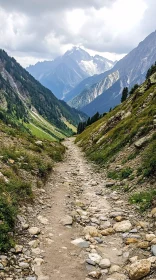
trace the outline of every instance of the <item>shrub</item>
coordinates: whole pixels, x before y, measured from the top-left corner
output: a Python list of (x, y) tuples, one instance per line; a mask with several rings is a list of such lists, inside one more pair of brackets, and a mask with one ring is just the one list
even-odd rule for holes
[(156, 197), (156, 190), (149, 190), (151, 191), (143, 192), (139, 192), (132, 195), (129, 199), (129, 201), (133, 204), (139, 204), (141, 212), (142, 211), (144, 211), (150, 207), (154, 198)]
[(133, 172), (133, 171), (132, 169), (128, 167), (128, 168), (123, 169), (119, 171), (114, 171), (116, 170), (112, 171), (109, 171), (107, 176), (109, 176), (107, 177), (113, 179), (117, 180), (115, 179), (120, 179), (120, 180), (128, 178)]
[(156, 174), (156, 140), (154, 139), (148, 146), (145, 150), (143, 154), (142, 160), (143, 164), (142, 162), (143, 175), (146, 177), (155, 176)]

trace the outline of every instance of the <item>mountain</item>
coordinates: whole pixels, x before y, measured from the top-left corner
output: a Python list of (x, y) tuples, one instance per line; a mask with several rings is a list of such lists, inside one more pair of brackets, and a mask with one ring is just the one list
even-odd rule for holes
[(39, 62), (33, 66), (28, 66), (27, 71), (45, 86), (50, 89), (54, 93), (57, 98), (66, 100), (68, 93), (78, 85), (81, 81), (90, 76), (104, 72), (110, 69), (114, 66), (113, 62), (103, 57), (97, 55), (91, 56), (84, 50), (78, 47), (73, 47), (71, 50), (67, 51), (64, 55), (59, 57), (52, 61)]
[(70, 135), (75, 127), (81, 119), (85, 119), (86, 115), (70, 107), (64, 102), (57, 99), (50, 90), (46, 88), (37, 81), (24, 69), (18, 64), (14, 58), (9, 57), (5, 51), (0, 50), (0, 118), (7, 121), (10, 120), (20, 123), (23, 122), (25, 127), (29, 128), (32, 132), (34, 134), (40, 135), (51, 139), (51, 140), (64, 138), (65, 135)]
[[(69, 105), (75, 108), (79, 108), (84, 112), (90, 115), (94, 114), (98, 111), (101, 113), (109, 110), (109, 108), (116, 105), (120, 103), (120, 98), (119, 93), (121, 94), (123, 87), (126, 86), (130, 88), (136, 83), (140, 84), (144, 81), (147, 71), (152, 64), (156, 61), (156, 30), (146, 38), (134, 49), (127, 55), (122, 59), (116, 63), (114, 67), (109, 71), (104, 73), (100, 80), (96, 84), (90, 83), (86, 89), (86, 80), (83, 81), (83, 85), (85, 85), (85, 88), (81, 87), (81, 91), (78, 95), (68, 102)], [(119, 80), (120, 86), (118, 92), (114, 91), (115, 86), (114, 84)]]
[[(105, 186), (110, 189), (109, 191), (111, 194), (114, 190), (118, 195), (121, 194), (122, 198), (127, 199), (127, 197), (129, 202), (137, 204), (137, 210), (139, 209), (143, 211), (152, 206), (156, 206), (156, 141), (156, 67), (155, 65), (149, 73), (152, 73), (143, 84), (133, 91), (125, 101), (116, 107), (110, 112), (92, 123), (90, 117), (85, 125), (87, 125), (83, 132), (77, 136), (76, 141), (79, 146), (81, 146), (87, 157), (101, 167), (101, 171), (106, 178), (106, 182)], [(151, 82), (149, 84), (149, 78)]]

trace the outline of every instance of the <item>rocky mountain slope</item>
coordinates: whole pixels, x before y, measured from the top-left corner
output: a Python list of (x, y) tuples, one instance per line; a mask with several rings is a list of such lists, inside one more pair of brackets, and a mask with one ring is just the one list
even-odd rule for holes
[[(156, 32), (153, 32), (133, 50), (121, 60), (117, 62), (115, 66), (108, 72), (104, 73), (104, 75), (101, 80), (94, 84), (90, 84), (87, 88), (81, 88), (81, 92), (74, 98), (69, 102), (70, 106), (81, 109), (81, 110), (89, 115), (94, 115), (98, 110), (100, 113), (107, 112), (109, 108), (119, 104), (120, 98), (118, 95), (121, 94), (122, 90), (124, 86), (128, 86), (130, 88), (136, 83), (140, 84), (144, 81), (146, 73), (149, 67), (155, 62), (156, 58)], [(115, 84), (117, 81), (120, 86), (120, 90), (116, 90)], [(84, 83), (85, 86), (85, 80)]]
[(46, 138), (51, 139), (51, 140), (64, 138), (65, 135), (70, 135), (75, 127), (81, 119), (86, 118), (84, 114), (70, 108), (67, 104), (62, 101), (60, 101), (53, 95), (51, 91), (47, 89), (43, 86), (37, 81), (24, 69), (12, 58), (9, 57), (5, 52), (1, 50), (0, 53), (0, 111), (1, 119), (5, 119), (19, 123), (23, 122), (25, 126), (31, 130), (33, 134)]
[(45, 86), (51, 90), (55, 94), (57, 98), (66, 100), (66, 97), (68, 100), (68, 93), (78, 84), (87, 77), (104, 72), (110, 69), (114, 66), (113, 62), (103, 57), (97, 55), (93, 57), (88, 54), (87, 52), (82, 49), (74, 46), (71, 50), (67, 51), (64, 55), (59, 57), (52, 61), (40, 62), (33, 66), (29, 66), (27, 69), (33, 76)]
[(139, 208), (143, 210), (156, 203), (156, 194), (155, 190), (156, 186), (156, 135), (155, 131), (156, 125), (156, 72), (150, 78), (150, 84), (148, 79), (120, 105), (118, 106), (99, 120), (85, 129), (83, 133), (78, 136), (76, 140), (86, 153), (89, 158), (102, 166), (110, 179), (110, 187), (121, 190), (127, 193), (127, 195), (132, 203), (137, 203)]

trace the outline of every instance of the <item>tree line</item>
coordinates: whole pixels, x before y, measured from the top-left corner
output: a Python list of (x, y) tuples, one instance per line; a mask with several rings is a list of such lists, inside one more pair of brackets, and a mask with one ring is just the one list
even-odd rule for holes
[(84, 131), (86, 127), (87, 127), (101, 118), (105, 115), (107, 114), (105, 113), (101, 115), (100, 115), (98, 111), (96, 114), (91, 117), (89, 117), (87, 121), (83, 122), (81, 122), (78, 124), (77, 133), (78, 134), (79, 134)]

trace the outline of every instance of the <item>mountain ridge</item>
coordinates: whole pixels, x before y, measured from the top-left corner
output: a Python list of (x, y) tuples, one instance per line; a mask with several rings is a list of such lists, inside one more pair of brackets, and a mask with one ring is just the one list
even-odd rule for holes
[[(83, 100), (87, 100), (86, 95), (94, 97), (94, 91), (95, 87), (100, 88), (100, 82), (102, 86), (102, 88), (108, 75), (112, 75), (119, 72), (119, 76), (114, 82), (115, 83), (119, 78), (124, 85), (125, 86), (132, 87), (135, 83), (141, 84), (145, 78), (146, 73), (149, 68), (156, 60), (156, 31), (149, 34), (143, 41), (139, 43), (139, 45), (123, 58), (115, 64), (115, 65), (110, 71), (103, 73), (105, 74), (100, 81), (96, 84), (90, 86), (88, 90), (83, 91), (72, 100), (68, 102), (72, 107), (78, 108), (85, 112), (91, 115), (94, 110), (93, 114), (98, 111), (102, 114), (102, 112), (97, 105), (97, 101), (92, 100), (90, 103), (88, 99), (88, 104), (83, 105), (83, 101), (81, 104), (82, 94), (83, 96)], [(101, 102), (103, 102), (103, 113), (106, 109), (103, 101), (103, 97), (100, 98), (102, 99), (98, 98), (99, 102), (99, 106), (101, 107)], [(107, 89), (108, 96), (109, 94), (108, 88), (103, 88), (103, 94)], [(100, 89), (98, 90), (97, 95), (102, 96)], [(119, 104), (119, 100), (116, 99), (115, 105)], [(120, 92), (123, 90), (121, 86)], [(109, 107), (112, 107), (110, 102)], [(126, 79), (126, 84), (124, 83)], [(109, 87), (113, 86), (113, 84)], [(108, 105), (107, 110), (108, 112)]]
[(69, 92), (84, 79), (95, 74), (99, 74), (108, 70), (115, 64), (110, 60), (98, 55), (92, 56), (84, 50), (78, 47), (73, 47), (72, 49), (67, 51), (64, 55), (58, 57), (52, 61), (40, 62), (34, 65), (35, 66), (30, 66), (26, 68), (29, 72), (31, 74), (44, 85), (50, 89), (51, 89), (54, 94), (60, 99), (64, 99), (68, 96), (68, 92)]

